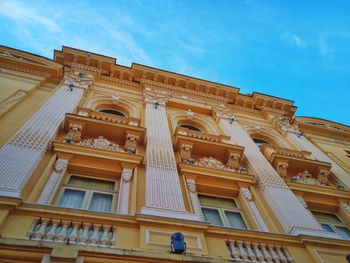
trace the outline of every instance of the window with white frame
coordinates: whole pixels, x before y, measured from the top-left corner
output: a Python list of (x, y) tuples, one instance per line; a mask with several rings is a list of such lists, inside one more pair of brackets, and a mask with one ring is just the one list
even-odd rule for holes
[(334, 233), (338, 233), (342, 238), (346, 240), (350, 240), (350, 229), (336, 214), (330, 213), (320, 212), (316, 211), (312, 211), (312, 213), (325, 231)]
[(85, 177), (74, 175), (70, 175), (66, 180), (63, 186), (58, 199), (57, 205), (63, 207), (82, 209), (105, 212), (112, 212), (116, 206), (117, 198), (117, 181), (103, 180), (90, 177)]
[(243, 229), (248, 229), (246, 224), (242, 212), (234, 199), (229, 199), (200, 195), (199, 198), (201, 204), (202, 212), (207, 222), (212, 225), (229, 227)]

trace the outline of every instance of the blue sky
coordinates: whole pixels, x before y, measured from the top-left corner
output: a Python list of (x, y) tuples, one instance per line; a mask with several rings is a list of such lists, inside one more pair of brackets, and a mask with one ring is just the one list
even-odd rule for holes
[(219, 1), (142, 0), (134, 1), (30, 1), (0, 0), (0, 43), (5, 45), (35, 53), (52, 58), (54, 49), (60, 49), (64, 45), (102, 54), (117, 58), (119, 64), (130, 66), (133, 61), (139, 63), (188, 75), (239, 87), (242, 93), (260, 92), (293, 100), (298, 108), (296, 115), (319, 117), (350, 125), (350, 0), (324, 1), (277, 1), (235, 0)]

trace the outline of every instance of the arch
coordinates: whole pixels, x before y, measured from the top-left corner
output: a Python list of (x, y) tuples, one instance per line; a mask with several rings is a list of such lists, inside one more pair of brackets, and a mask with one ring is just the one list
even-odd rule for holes
[(253, 127), (248, 127), (246, 130), (252, 139), (258, 139), (266, 142), (279, 147), (286, 148), (291, 148), (291, 147), (285, 139), (285, 138), (281, 136), (278, 132), (273, 129), (268, 127), (255, 126)]
[(135, 118), (139, 118), (139, 111), (137, 107), (132, 103), (122, 98), (113, 95), (109, 97), (107, 96), (100, 96), (91, 98), (87, 100), (84, 106), (85, 107), (93, 110), (96, 111), (103, 109), (109, 109), (118, 111), (122, 113), (127, 116)]
[(177, 112), (171, 115), (170, 118), (171, 124), (173, 128), (174, 131), (178, 125), (189, 125), (197, 128), (201, 130), (202, 132), (211, 134), (215, 135), (219, 134), (218, 130), (216, 127), (215, 123), (213, 123), (213, 119), (211, 117), (203, 116), (198, 114), (194, 114), (190, 119), (186, 113), (186, 112), (181, 111), (183, 112)]

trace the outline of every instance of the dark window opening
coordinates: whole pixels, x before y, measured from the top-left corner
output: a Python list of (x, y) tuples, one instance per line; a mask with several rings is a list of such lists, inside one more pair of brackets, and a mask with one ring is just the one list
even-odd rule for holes
[(185, 128), (186, 128), (190, 130), (201, 132), (202, 132), (202, 130), (194, 126), (185, 124), (182, 124), (178, 126)]
[(107, 113), (108, 114), (112, 114), (114, 115), (126, 117), (127, 116), (123, 113), (119, 111), (112, 109), (101, 109), (103, 110), (99, 110), (99, 112)]

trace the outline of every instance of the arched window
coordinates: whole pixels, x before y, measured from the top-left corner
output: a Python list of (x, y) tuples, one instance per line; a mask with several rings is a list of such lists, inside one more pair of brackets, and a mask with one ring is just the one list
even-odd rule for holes
[(184, 124), (180, 124), (179, 127), (187, 128), (187, 129), (195, 131), (202, 132), (202, 130), (197, 127), (193, 126), (194, 125)]
[(126, 113), (125, 115), (123, 112), (113, 109), (101, 109), (97, 111), (109, 114), (113, 114), (114, 115), (126, 117)]
[(252, 138), (258, 148), (261, 149), (261, 147), (265, 144), (271, 144), (271, 143), (261, 139), (257, 138)]

